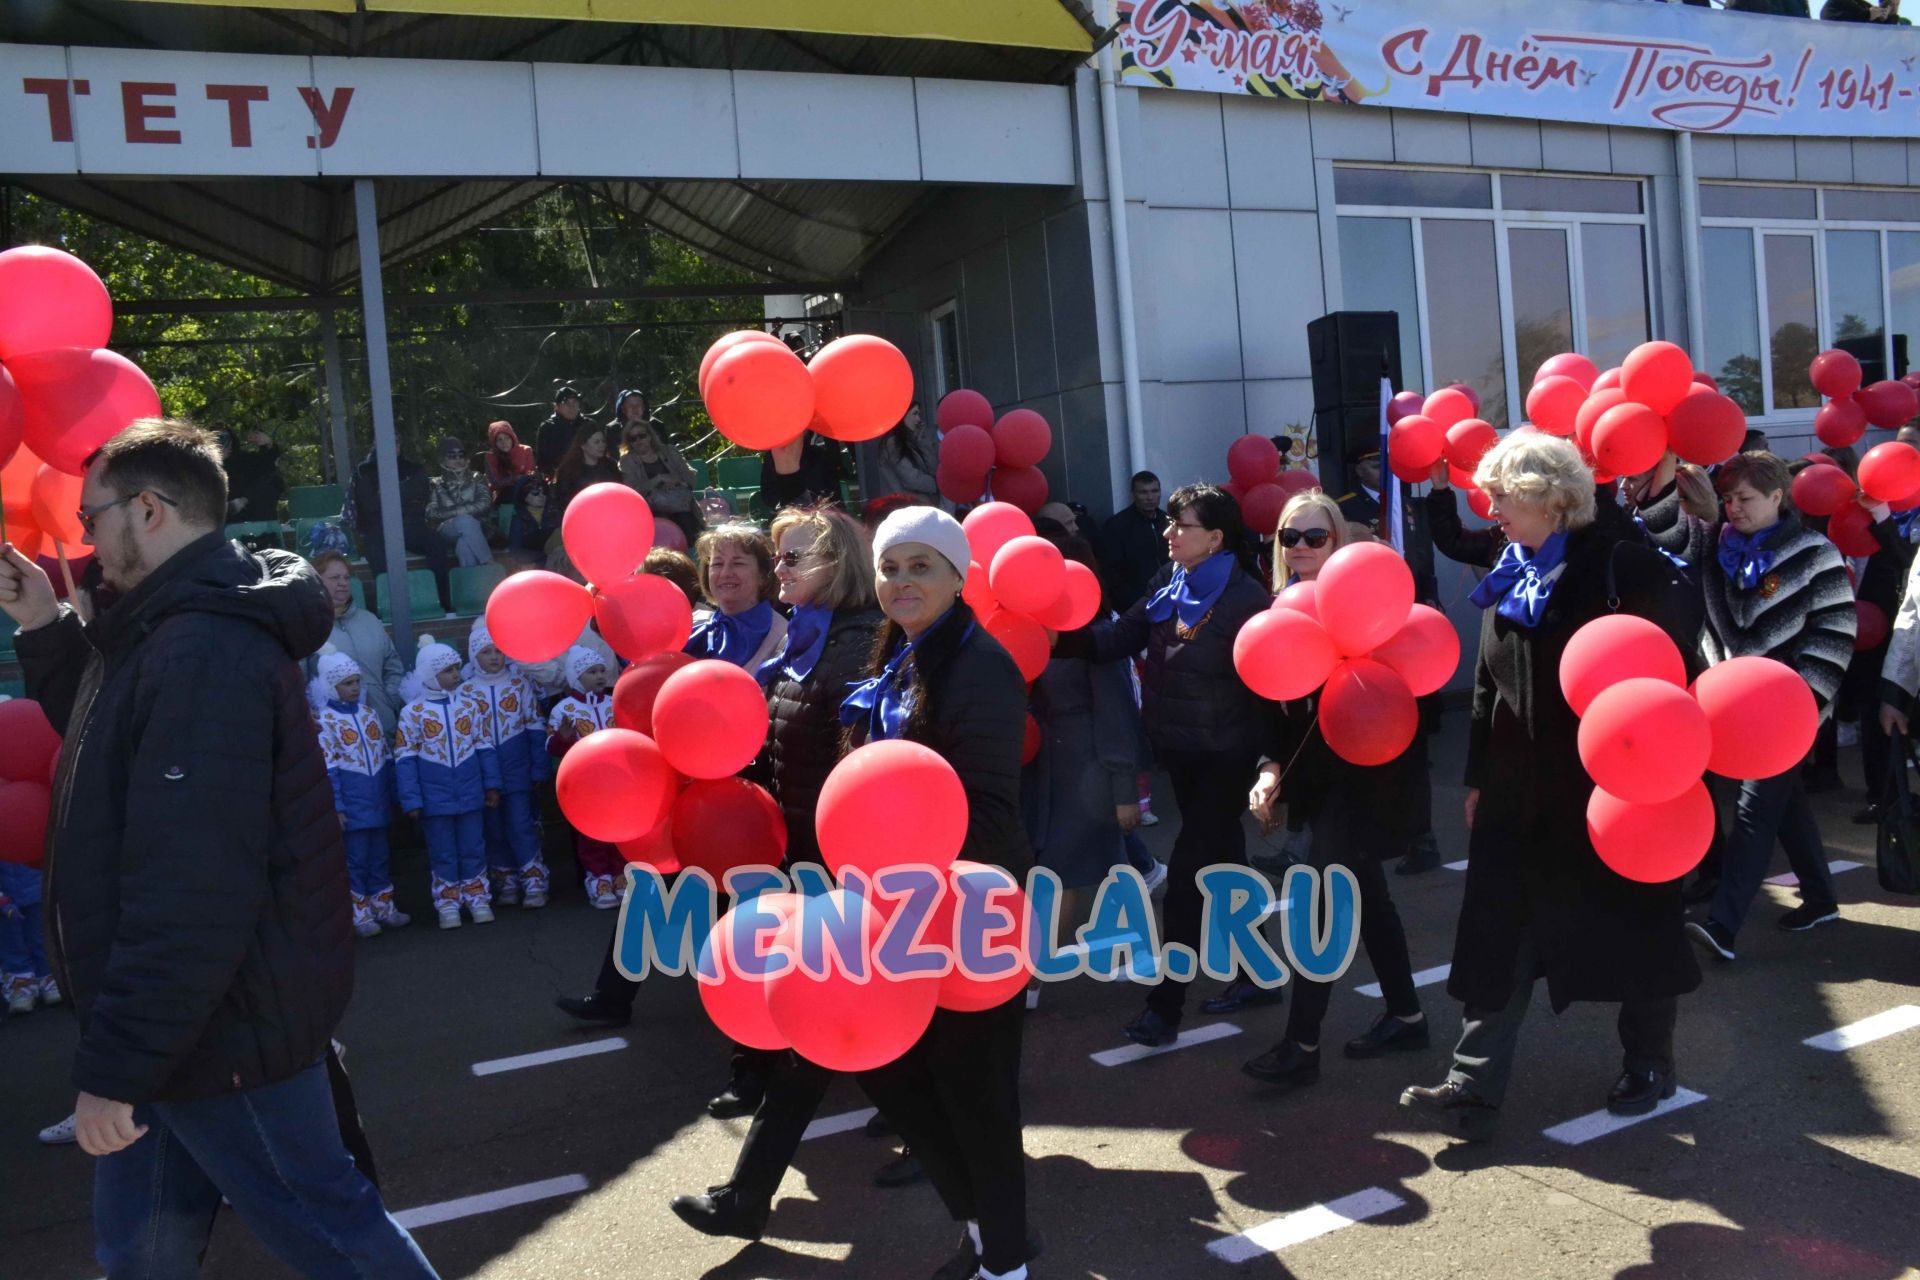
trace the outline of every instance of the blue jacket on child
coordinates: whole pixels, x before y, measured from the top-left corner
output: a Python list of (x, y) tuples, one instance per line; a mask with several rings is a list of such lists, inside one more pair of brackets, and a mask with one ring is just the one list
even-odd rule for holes
[(550, 775), (545, 726), (539, 710), (537, 693), (528, 678), (509, 668), (491, 676), (476, 671), (461, 687), (460, 692), (470, 696), (477, 708), (481, 735), (492, 747), (500, 777), (499, 789), (506, 792), (527, 792)]
[(344, 816), (344, 829), (350, 832), (388, 827), (394, 800), (394, 768), (386, 739), (376, 712), (364, 702), (347, 703), (331, 698), (315, 711), (318, 735), (338, 811)]
[(484, 810), (486, 790), (500, 790), (502, 781), (496, 754), (486, 738), (482, 707), (464, 686), (449, 693), (433, 691), (408, 703), (398, 717), (394, 743), (396, 783), (401, 809), (431, 817), (452, 816)]

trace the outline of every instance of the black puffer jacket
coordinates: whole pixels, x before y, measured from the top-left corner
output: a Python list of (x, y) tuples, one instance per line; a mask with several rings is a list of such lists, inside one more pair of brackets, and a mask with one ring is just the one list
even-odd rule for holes
[(883, 617), (876, 609), (838, 611), (833, 616), (819, 661), (803, 683), (780, 671), (767, 685), (770, 723), (768, 741), (756, 771), (780, 805), (788, 827), (787, 861), (820, 861), (813, 817), (822, 786), (840, 757), (842, 734), (839, 711), (851, 683), (863, 680), (876, 629)]
[(121, 1102), (181, 1101), (258, 1087), (290, 1077), (322, 1057), (352, 988), (350, 897), (338, 822), (298, 663), (327, 641), (332, 615), (324, 589), (303, 560), (274, 550), (249, 554), (210, 533), (181, 551), (84, 630), (72, 614), (17, 639), (30, 692), (67, 732), (55, 784), (45, 872), (49, 954), (81, 1021), (72, 1082), (81, 1090)]

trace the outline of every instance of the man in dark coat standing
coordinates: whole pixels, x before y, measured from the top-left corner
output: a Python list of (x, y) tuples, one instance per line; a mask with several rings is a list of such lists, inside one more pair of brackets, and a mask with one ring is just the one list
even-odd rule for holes
[(1168, 561), (1168, 549), (1164, 534), (1169, 515), (1161, 508), (1162, 484), (1153, 472), (1141, 471), (1131, 478), (1132, 505), (1114, 514), (1101, 526), (1097, 547), (1110, 607), (1122, 613), (1143, 596), (1153, 578)]
[(537, 468), (550, 479), (554, 477), (580, 423), (580, 392), (570, 385), (564, 385), (555, 392), (553, 413), (538, 427), (535, 443), (535, 455)]
[(352, 990), (351, 924), (343, 845), (298, 663), (327, 640), (331, 611), (321, 582), (298, 556), (271, 551), (249, 554), (220, 536), (228, 492), (212, 435), (182, 422), (151, 420), (129, 426), (88, 460), (80, 517), (115, 604), (87, 625), (57, 602), (47, 576), (10, 545), (0, 548), (0, 607), (20, 628), (16, 643), (31, 694), (66, 735), (56, 775), (44, 877), (50, 960), (80, 1019), (74, 1066), (76, 1140), (97, 1162), (94, 1212), (98, 1259), (110, 1276), (194, 1273), (223, 1197), (278, 1257), (299, 1273), (431, 1277), (434, 1271), (344, 1147), (326, 1070), (331, 1038)]

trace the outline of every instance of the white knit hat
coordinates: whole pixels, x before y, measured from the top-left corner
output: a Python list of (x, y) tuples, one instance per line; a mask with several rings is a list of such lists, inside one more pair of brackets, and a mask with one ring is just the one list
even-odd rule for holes
[(588, 670), (596, 666), (605, 667), (607, 663), (603, 655), (591, 648), (576, 645), (567, 652), (565, 663), (566, 676), (569, 686), (575, 689), (580, 689), (580, 677)]
[(351, 655), (338, 651), (322, 653), (316, 664), (317, 675), (329, 697), (334, 696), (338, 685), (349, 679), (362, 676), (363, 672), (356, 660)]
[(437, 676), (446, 669), (460, 666), (462, 661), (457, 651), (445, 644), (434, 641), (431, 636), (421, 636), (413, 673), (423, 686), (431, 690)]
[(964, 583), (971, 557), (969, 542), (961, 524), (945, 512), (933, 506), (911, 506), (897, 509), (886, 517), (875, 531), (873, 545), (874, 566), (877, 572), (882, 556), (894, 546), (909, 543), (920, 543), (931, 547), (945, 558)]
[(493, 645), (485, 616), (481, 615), (475, 618), (469, 634), (468, 651), (468, 660), (476, 659), (480, 651)]

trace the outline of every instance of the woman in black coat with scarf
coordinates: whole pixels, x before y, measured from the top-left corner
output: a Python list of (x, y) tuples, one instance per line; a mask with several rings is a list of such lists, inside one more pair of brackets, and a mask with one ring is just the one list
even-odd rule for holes
[(1561, 691), (1559, 669), (1565, 646), (1581, 625), (1621, 610), (1653, 620), (1671, 636), (1697, 672), (1698, 598), (1670, 561), (1637, 539), (1594, 521), (1592, 476), (1570, 441), (1530, 431), (1513, 433), (1486, 455), (1476, 474), (1509, 544), (1471, 598), (1484, 609), (1467, 759), (1469, 862), (1448, 991), (1465, 1004), (1463, 1031), (1445, 1082), (1405, 1089), (1400, 1102), (1449, 1118), (1473, 1141), (1491, 1136), (1505, 1094), (1520, 1029), (1536, 978), (1544, 974), (1556, 1013), (1575, 1001), (1617, 1003), (1625, 1062), (1606, 1104), (1616, 1114), (1644, 1114), (1675, 1091), (1672, 1043), (1678, 996), (1697, 987), (1701, 976), (1683, 931), (1679, 881), (1646, 885), (1619, 876), (1602, 863), (1587, 834), (1586, 808), (1594, 786), (1578, 756), (1578, 720)]

